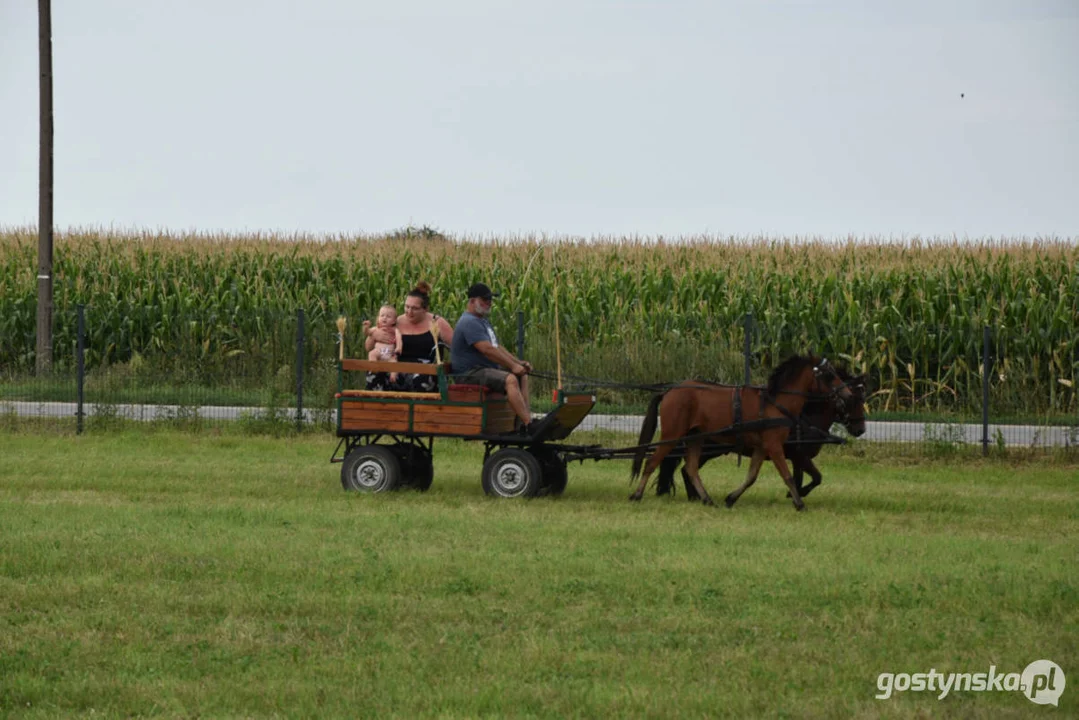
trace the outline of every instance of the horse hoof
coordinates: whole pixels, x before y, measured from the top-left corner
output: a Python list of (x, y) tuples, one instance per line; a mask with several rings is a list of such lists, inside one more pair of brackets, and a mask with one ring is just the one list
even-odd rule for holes
[(634, 493), (630, 495), (628, 499), (631, 501), (639, 502), (642, 498), (640, 494)]
[(715, 507), (715, 504), (711, 497), (707, 496), (701, 501), (703, 506)]
[(800, 502), (796, 504), (795, 503), (795, 507), (796, 511), (800, 512), (804, 511), (806, 506), (803, 502)]
[(730, 509), (734, 505), (736, 500), (729, 494), (725, 499), (725, 506)]

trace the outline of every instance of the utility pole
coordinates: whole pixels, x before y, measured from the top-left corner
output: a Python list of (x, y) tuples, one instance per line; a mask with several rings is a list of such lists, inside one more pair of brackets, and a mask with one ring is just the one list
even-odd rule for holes
[(39, 114), (40, 126), (39, 149), (39, 208), (38, 285), (36, 354), (36, 369), (38, 376), (51, 372), (52, 343), (53, 279), (52, 275), (53, 235), (53, 119), (51, 17), (50, 0), (38, 0), (39, 20)]

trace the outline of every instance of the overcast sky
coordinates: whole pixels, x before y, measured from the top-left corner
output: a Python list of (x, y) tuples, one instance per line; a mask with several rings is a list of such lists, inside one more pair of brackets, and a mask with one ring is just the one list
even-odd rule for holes
[[(1079, 239), (1079, 0), (725, 1), (304, 0), (52, 0), (55, 97), (55, 225), (354, 234), (425, 224), (456, 235), (527, 233), (562, 235), (950, 236), (1059, 236)], [(36, 224), (38, 163), (37, 8), (33, 0), (0, 0), (0, 226)]]

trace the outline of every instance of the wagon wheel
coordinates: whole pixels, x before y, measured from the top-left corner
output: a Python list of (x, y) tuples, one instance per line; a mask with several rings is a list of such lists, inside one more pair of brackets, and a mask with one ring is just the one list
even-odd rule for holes
[(355, 449), (344, 458), (341, 474), (343, 489), (370, 493), (391, 491), (397, 487), (401, 479), (401, 466), (397, 457), (389, 448), (379, 445), (366, 445)]
[(568, 476), (566, 463), (552, 447), (534, 447), (529, 450), (537, 459), (541, 465), (543, 490), (547, 495), (558, 496), (564, 492), (568, 480)]
[(534, 496), (542, 485), (543, 473), (539, 460), (527, 451), (519, 448), (505, 448), (492, 454), (484, 464), (482, 474), (482, 485), (486, 494), (509, 498)]
[(422, 492), (429, 489), (433, 480), (433, 468), (432, 457), (428, 449), (409, 443), (397, 443), (389, 447), (399, 459), (402, 470), (403, 482)]

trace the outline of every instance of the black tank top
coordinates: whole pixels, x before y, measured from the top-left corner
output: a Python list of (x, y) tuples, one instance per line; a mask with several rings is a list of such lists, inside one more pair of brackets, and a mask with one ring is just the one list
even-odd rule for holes
[(434, 350), (435, 344), (434, 337), (429, 331), (416, 334), (402, 334), (402, 351), (398, 359), (403, 362), (435, 362)]

